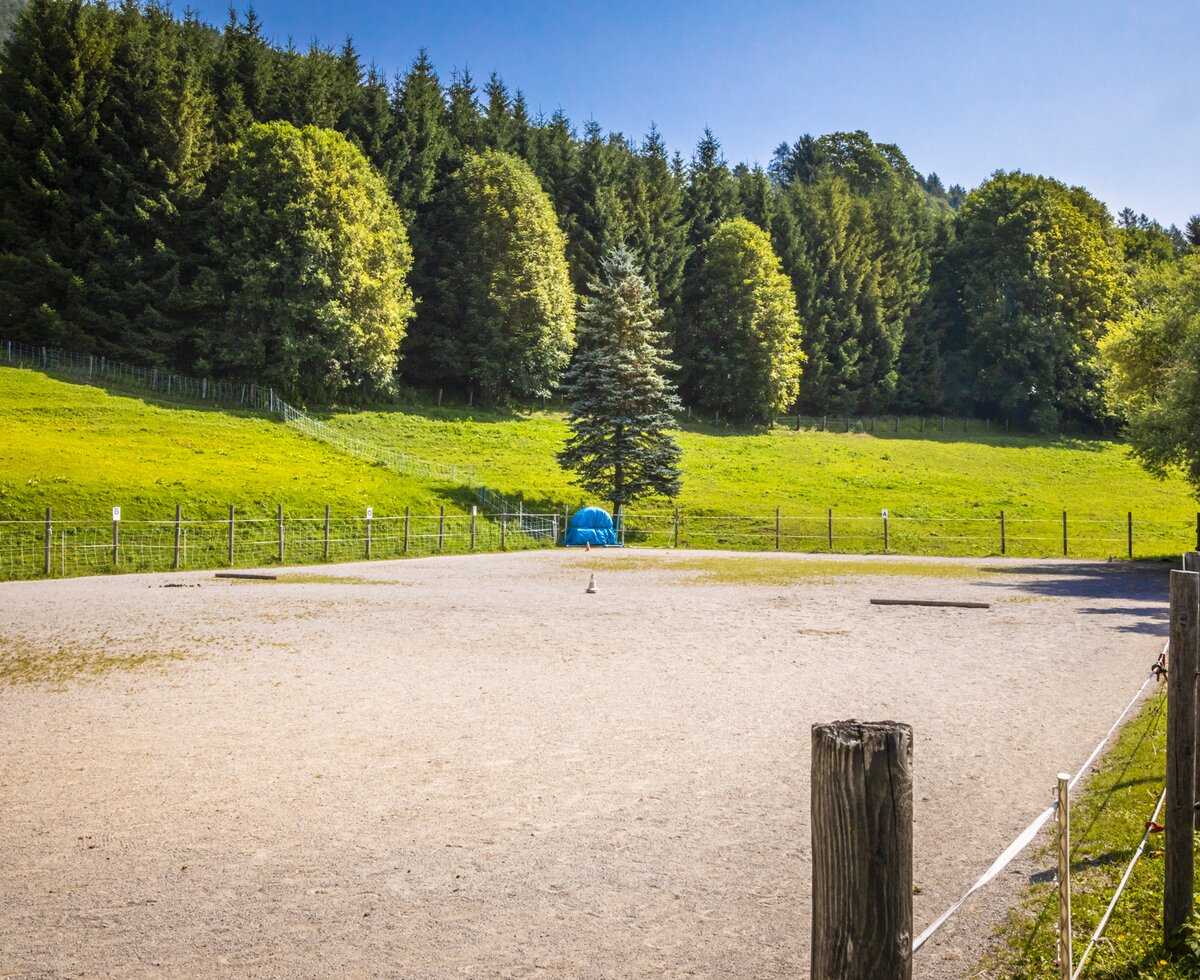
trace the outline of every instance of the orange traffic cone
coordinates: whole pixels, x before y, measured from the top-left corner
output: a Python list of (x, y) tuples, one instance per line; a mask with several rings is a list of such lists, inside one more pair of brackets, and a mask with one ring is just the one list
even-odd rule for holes
[(590, 541), (586, 541), (585, 544), (585, 551), (588, 552), (591, 550)]

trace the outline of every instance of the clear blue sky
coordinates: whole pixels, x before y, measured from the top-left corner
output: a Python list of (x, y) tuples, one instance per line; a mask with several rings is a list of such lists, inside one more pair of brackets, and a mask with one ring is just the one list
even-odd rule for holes
[[(1200, 0), (1005, 0), (831, 0), (694, 2), (453, 2), (259, 0), (254, 5), (270, 37), (304, 46), (314, 39), (336, 48), (350, 34), (364, 59), (390, 75), (405, 68), (425, 46), (444, 81), (465, 65), (481, 84), (496, 69), (511, 89), (522, 88), (533, 111), (563, 109), (577, 125), (593, 117), (606, 129), (640, 137), (654, 121), (671, 147), (689, 156), (705, 125), (712, 126), (729, 160), (767, 163), (776, 144), (809, 133), (865, 129), (878, 141), (897, 143), (921, 172), (937, 171), (947, 184), (977, 185), (996, 169), (1021, 169), (1084, 185), (1116, 211), (1127, 205), (1170, 225), (1200, 211), (1200, 109), (1195, 82)], [(212, 23), (225, 21), (228, 0), (191, 0), (192, 8)]]

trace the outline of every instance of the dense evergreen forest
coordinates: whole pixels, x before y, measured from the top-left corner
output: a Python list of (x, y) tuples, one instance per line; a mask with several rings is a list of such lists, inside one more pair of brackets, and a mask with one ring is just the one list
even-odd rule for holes
[(717, 135), (705, 131), (686, 160), (652, 127), (641, 137), (605, 131), (596, 121), (577, 126), (561, 112), (534, 117), (523, 95), (494, 74), (479, 82), (466, 71), (442, 79), (424, 51), (394, 80), (363, 64), (351, 41), (336, 49), (272, 45), (252, 11), (216, 28), (149, 2), (1, 1), (11, 23), (0, 59), (0, 336), (181, 370), (268, 382), (295, 399), (324, 402), (380, 399), (405, 386), (476, 392), (498, 402), (556, 391), (571, 361), (580, 299), (611, 249), (627, 246), (664, 314), (659, 323), (685, 404), (753, 422), (790, 409), (821, 413), (960, 412), (1051, 430), (1066, 425), (1096, 428), (1116, 421), (1103, 395), (1102, 339), (1137, 300), (1136, 280), (1200, 248), (1200, 215), (1182, 232), (1126, 210), (1115, 218), (1088, 192), (1042, 176), (1000, 171), (971, 193), (915, 171), (899, 148), (854, 131), (781, 142), (766, 169), (725, 161)]

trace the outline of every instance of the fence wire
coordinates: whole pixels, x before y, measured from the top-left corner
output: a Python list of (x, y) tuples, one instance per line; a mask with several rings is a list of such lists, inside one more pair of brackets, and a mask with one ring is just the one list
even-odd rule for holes
[[(152, 520), (123, 520), (118, 522), (22, 521), (0, 522), (0, 580), (10, 580), (112, 573), (259, 567), (524, 549), (552, 544), (559, 530), (559, 515), (501, 515), (496, 518), (458, 514), (408, 515), (365, 518), (305, 517), (263, 518)], [(544, 535), (527, 528), (543, 524), (548, 529)]]

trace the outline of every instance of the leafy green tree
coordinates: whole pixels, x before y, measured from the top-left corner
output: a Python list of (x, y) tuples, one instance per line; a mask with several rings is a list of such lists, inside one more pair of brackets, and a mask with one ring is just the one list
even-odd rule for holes
[(662, 348), (666, 335), (655, 327), (661, 316), (652, 290), (638, 272), (633, 252), (618, 246), (602, 262), (602, 279), (591, 284), (592, 293), (579, 317), (579, 347), (565, 379), (565, 393), (571, 402), (570, 435), (557, 459), (563, 468), (575, 472), (575, 481), (586, 490), (612, 503), (616, 517), (626, 505), (647, 496), (677, 497), (681, 486), (680, 450), (670, 431), (677, 427), (673, 415), (682, 407), (667, 376), (674, 366), (666, 362)]
[(1132, 286), (1133, 300), (1127, 313), (1100, 342), (1108, 373), (1108, 393), (1113, 411), (1128, 418), (1127, 437), (1135, 455), (1151, 472), (1164, 477), (1177, 467), (1182, 467), (1196, 495), (1200, 497), (1200, 255), (1190, 255), (1176, 263), (1148, 265), (1141, 269)]
[(406, 281), (412, 258), (402, 220), (383, 183), (357, 148), (337, 132), (279, 122), (253, 125), (224, 162), (212, 211), (208, 264), (217, 273), (202, 280), (217, 327), (211, 357), (220, 372), (268, 383), (293, 397), (328, 401), (343, 396), (387, 391), (391, 386), (400, 344), (413, 311), (413, 300)]
[(697, 336), (699, 344), (687, 374), (694, 379), (696, 403), (732, 418), (767, 424), (796, 401), (804, 356), (795, 297), (766, 232), (744, 218), (733, 218), (718, 226), (708, 244), (705, 253), (697, 314)]
[(968, 196), (958, 214), (954, 260), (959, 271), (966, 346), (965, 365), (976, 411), (994, 417), (1008, 417), (1051, 431), (1064, 421), (1094, 425), (1105, 416), (1097, 345), (1111, 323), (1120, 317), (1125, 296), (1120, 246), (1105, 207), (1081, 189), (1071, 189), (1052, 179), (1018, 173), (999, 172)]
[(444, 236), (431, 297), (414, 328), (409, 366), (411, 380), (425, 385), (432, 381), (475, 387), (495, 401), (546, 395), (559, 382), (574, 346), (575, 306), (565, 255), (565, 241), (547, 197), (527, 164), (510, 155), (488, 151), (469, 157), (439, 197), (435, 215)]

